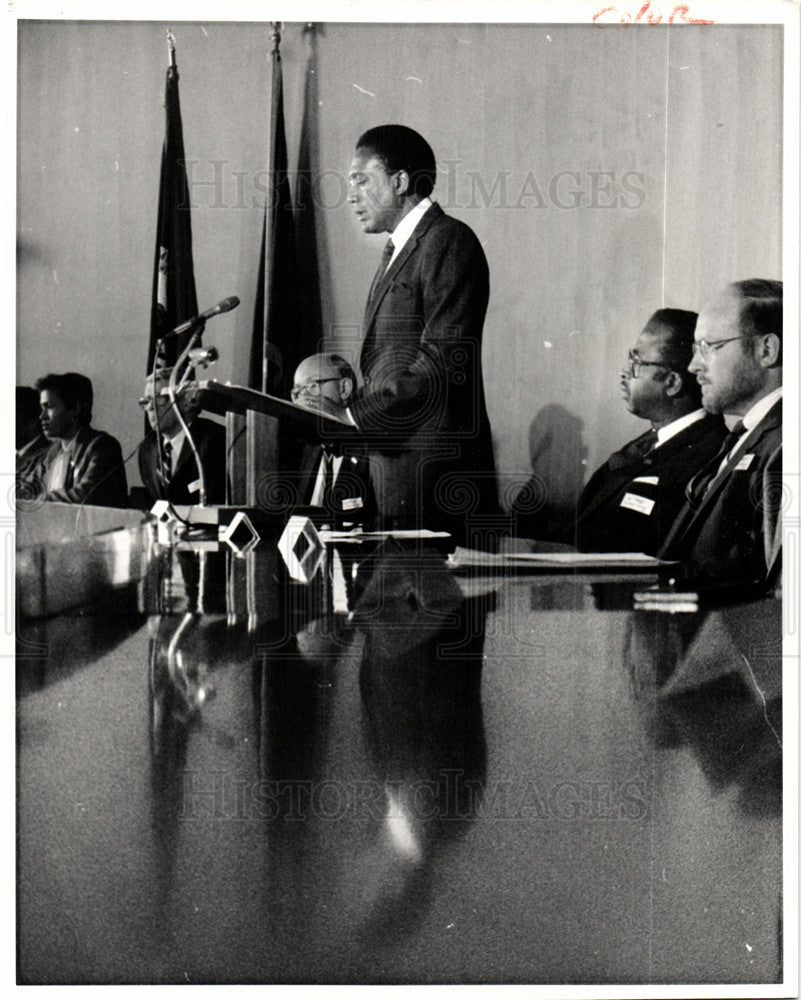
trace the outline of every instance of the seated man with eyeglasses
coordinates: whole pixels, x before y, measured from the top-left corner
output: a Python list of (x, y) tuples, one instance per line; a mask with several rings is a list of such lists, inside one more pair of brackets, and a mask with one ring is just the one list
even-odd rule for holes
[[(362, 525), (374, 516), (374, 503), (369, 471), (369, 462), (365, 451), (351, 445), (326, 445), (306, 448), (303, 458), (298, 503), (323, 509), (332, 522), (341, 525)], [(352, 367), (345, 359), (334, 353), (320, 353), (305, 358), (295, 372), (291, 398), (294, 403), (329, 416), (346, 419), (346, 410), (356, 387), (356, 378)]]
[(783, 284), (777, 280), (751, 279), (730, 284), (701, 310), (695, 334), (694, 354), (688, 368), (701, 385), (703, 407), (710, 413), (739, 417), (723, 449), (688, 483), (687, 500), (659, 554), (664, 558), (682, 560), (685, 572), (695, 579), (712, 579), (725, 583), (770, 585), (779, 578), (781, 555), (782, 459), (782, 360)]
[[(138, 402), (146, 413), (151, 429), (139, 447), (139, 469), (143, 484), (152, 500), (165, 499), (174, 504), (197, 505), (200, 499), (200, 476), (194, 453), (167, 393), (171, 369), (164, 368), (146, 377), (145, 394)], [(226, 502), (226, 433), (223, 425), (198, 416), (199, 408), (194, 387), (187, 387), (176, 397), (182, 416), (189, 428), (203, 468), (207, 504), (220, 505)]]
[(594, 473), (580, 496), (576, 518), (563, 538), (580, 550), (657, 553), (685, 501), (685, 487), (689, 479), (717, 453), (727, 433), (722, 417), (707, 414), (701, 406), (701, 387), (687, 368), (691, 360), (697, 313), (677, 309), (660, 309), (651, 317), (629, 353), (627, 365), (620, 372), (620, 390), (630, 412), (650, 423), (650, 429), (615, 453)]

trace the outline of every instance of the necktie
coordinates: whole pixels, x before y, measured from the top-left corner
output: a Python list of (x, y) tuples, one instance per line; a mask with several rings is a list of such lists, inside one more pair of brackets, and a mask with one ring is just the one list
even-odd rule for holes
[(162, 439), (160, 456), (157, 462), (157, 475), (163, 486), (167, 488), (171, 480), (172, 474), (172, 446), (169, 440), (165, 438)]
[(728, 465), (728, 458), (737, 447), (740, 440), (746, 431), (743, 421), (739, 420), (732, 428), (724, 439), (718, 451), (702, 470), (688, 483), (685, 491), (688, 500), (693, 504), (699, 503), (711, 485)]
[(628, 468), (639, 461), (652, 451), (658, 440), (657, 432), (652, 429), (631, 442), (619, 451), (612, 453), (608, 460), (609, 471), (616, 471)]
[(645, 456), (652, 451), (658, 441), (658, 433), (652, 428), (637, 440), (636, 457), (640, 458)]
[(326, 449), (323, 453), (324, 469), (324, 483), (322, 503), (323, 508), (332, 516), (334, 512), (333, 502), (334, 470), (333, 464), (334, 458), (331, 452)]
[(390, 237), (385, 246), (383, 252), (382, 257), (372, 283), (369, 296), (368, 301), (372, 301), (378, 286), (385, 273), (394, 252), (394, 245)]
[(738, 441), (744, 435), (746, 428), (743, 421), (739, 420), (730, 430), (721, 447), (720, 454), (722, 456), (727, 454), (735, 448)]

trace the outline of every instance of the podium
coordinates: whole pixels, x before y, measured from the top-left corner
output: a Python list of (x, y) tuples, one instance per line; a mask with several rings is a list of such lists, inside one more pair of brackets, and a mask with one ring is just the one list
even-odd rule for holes
[(270, 534), (282, 531), (287, 519), (303, 502), (300, 472), (285, 471), (277, 453), (275, 420), (290, 425), (300, 444), (319, 445), (325, 444), (345, 448), (364, 444), (359, 430), (348, 421), (311, 410), (281, 398), (239, 385), (210, 380), (197, 382), (197, 400), (202, 411), (226, 418), (226, 459), (228, 486), (227, 504), (219, 506), (180, 508), (167, 504), (152, 512), (165, 523), (176, 520), (185, 526), (219, 528), (220, 532), (236, 529), (237, 515), (243, 515), (259, 533), (263, 527)]
[(363, 445), (364, 441), (360, 431), (347, 421), (319, 413), (272, 395), (234, 384), (210, 380), (199, 382), (198, 399), (203, 410), (225, 416), (227, 432), (228, 480), (231, 485), (229, 503), (253, 508), (264, 505), (265, 495), (271, 507), (273, 494), (292, 493), (291, 484), (285, 475), (275, 476), (280, 465), (275, 446), (277, 436), (270, 424), (274, 421), (289, 423), (301, 442), (311, 445), (325, 444), (343, 446)]
[(361, 432), (352, 424), (345, 420), (317, 412), (280, 398), (248, 388), (232, 384), (211, 380), (200, 383), (199, 399), (203, 409), (220, 414), (235, 413), (246, 416), (249, 412), (260, 413), (279, 420), (289, 422), (304, 439), (313, 444), (331, 443), (354, 444), (362, 441)]

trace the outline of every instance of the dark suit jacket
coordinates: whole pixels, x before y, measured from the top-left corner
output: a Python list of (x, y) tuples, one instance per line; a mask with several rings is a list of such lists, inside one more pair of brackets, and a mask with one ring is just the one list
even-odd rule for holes
[(16, 477), (22, 481), (29, 477), (43, 457), (45, 452), (50, 448), (52, 442), (47, 439), (42, 432), (37, 437), (28, 442), (16, 455)]
[(469, 226), (448, 217), (436, 203), (427, 211), (378, 285), (365, 313), (360, 365), (364, 383), (350, 407), (368, 441), (371, 475), (379, 516), (388, 527), (427, 527), (463, 532), (468, 518), (497, 511), (497, 491), (491, 435), (485, 404), (481, 363), (481, 339), (489, 292), (489, 272), (481, 245)]
[[(72, 446), (64, 489), (39, 493), (46, 500), (70, 503), (117, 507), (126, 507), (128, 502), (127, 482), (121, 449), (118, 441), (110, 435), (87, 426), (80, 429)], [(56, 439), (44, 453), (34, 469), (23, 481), (30, 488), (46, 489), (48, 471), (61, 451), (61, 442)]]
[[(157, 441), (155, 434), (151, 432), (145, 438), (139, 448), (139, 470), (143, 483), (153, 499), (166, 499), (175, 504), (190, 505), (199, 503), (199, 488), (190, 489), (190, 485), (197, 483), (199, 477), (196, 463), (189, 443), (185, 439), (174, 472), (166, 489), (157, 473), (158, 465)], [(207, 500), (209, 504), (225, 504), (226, 467), (226, 432), (224, 427), (214, 422), (197, 417), (190, 426), (203, 466), (206, 484)]]
[[(698, 579), (714, 579), (728, 583), (762, 583), (777, 573), (781, 551), (782, 405), (780, 400), (732, 452), (723, 473), (711, 482), (708, 489), (685, 504), (659, 554), (664, 558), (681, 560), (688, 575)], [(692, 481), (687, 488), (692, 493)]]
[[(332, 513), (337, 521), (363, 524), (372, 522), (375, 514), (375, 504), (370, 477), (369, 461), (367, 455), (350, 450), (343, 454), (343, 459), (332, 488)], [(311, 446), (305, 449), (300, 474), (299, 503), (310, 506), (312, 499), (324, 450), (317, 446)]]
[(581, 551), (632, 551), (656, 556), (686, 498), (684, 491), (687, 483), (718, 451), (727, 434), (725, 423), (720, 416), (706, 415), (643, 457), (637, 445), (648, 433), (634, 440), (615, 453), (594, 473), (581, 494), (573, 537), (565, 537)]

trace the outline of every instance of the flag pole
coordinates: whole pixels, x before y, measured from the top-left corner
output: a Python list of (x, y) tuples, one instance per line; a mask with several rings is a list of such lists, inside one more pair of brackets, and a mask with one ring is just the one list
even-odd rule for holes
[[(261, 387), (263, 392), (267, 391), (270, 380), (268, 369), (269, 363), (268, 338), (269, 314), (269, 300), (271, 296), (271, 286), (266, 292), (266, 307), (268, 311), (265, 316), (266, 324), (262, 344), (262, 352)], [(273, 88), (275, 88), (275, 81), (276, 65), (280, 65), (281, 61), (280, 46), (282, 21), (271, 21), (271, 59), (273, 66)], [(274, 167), (275, 153), (275, 133), (271, 137), (270, 157)], [(273, 244), (275, 243), (275, 217), (274, 214), (270, 237)], [(271, 134), (276, 125), (275, 105), (271, 117)], [(270, 287), (272, 284), (272, 278), (274, 265), (271, 260), (270, 267)], [(281, 88), (281, 115), (283, 115), (283, 93)], [(267, 213), (267, 207), (265, 203), (265, 236), (267, 231), (266, 217)], [(272, 245), (270, 253), (275, 253), (275, 245)], [(273, 171), (273, 184), (275, 181), (275, 176)], [(271, 197), (275, 197), (274, 190)]]
[(281, 30), (282, 22), (274, 21), (271, 24), (271, 41), (273, 46), (271, 54), (280, 61), (280, 52)]

